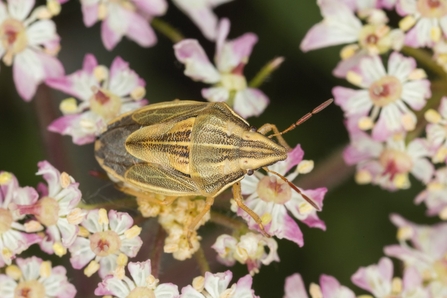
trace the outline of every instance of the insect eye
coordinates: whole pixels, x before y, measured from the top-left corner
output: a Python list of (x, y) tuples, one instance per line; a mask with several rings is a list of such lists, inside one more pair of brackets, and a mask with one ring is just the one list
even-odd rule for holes
[(247, 175), (251, 176), (252, 174), (253, 176), (254, 171), (252, 169), (248, 169), (247, 171)]
[(252, 132), (256, 132), (257, 130), (257, 128), (253, 126), (252, 127), (251, 125), (249, 130)]

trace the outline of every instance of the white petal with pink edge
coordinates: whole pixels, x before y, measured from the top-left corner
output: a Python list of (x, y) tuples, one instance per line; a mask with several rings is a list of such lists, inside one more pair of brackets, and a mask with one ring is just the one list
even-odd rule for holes
[(186, 39), (174, 45), (175, 54), (177, 58), (180, 62), (184, 63), (186, 67), (184, 74), (190, 77), (194, 80), (201, 81), (212, 84), (220, 81), (220, 75), (216, 68), (212, 65), (203, 49), (200, 45), (197, 40), (190, 39)]

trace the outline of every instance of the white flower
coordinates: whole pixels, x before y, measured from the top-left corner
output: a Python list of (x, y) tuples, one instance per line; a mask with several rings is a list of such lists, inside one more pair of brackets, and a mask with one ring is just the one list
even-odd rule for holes
[(71, 255), (70, 262), (75, 269), (80, 269), (89, 263), (84, 272), (89, 277), (98, 270), (100, 277), (104, 278), (107, 274), (111, 274), (115, 269), (119, 269), (127, 264), (127, 257), (135, 257), (142, 244), (142, 240), (138, 235), (142, 229), (136, 226), (132, 226), (133, 220), (129, 214), (112, 210), (107, 214), (105, 209), (91, 210), (86, 216), (81, 224), (84, 229), (69, 248)]
[(127, 266), (132, 279), (126, 276), (116, 276), (110, 275), (104, 278), (104, 280), (99, 284), (95, 291), (95, 295), (99, 296), (108, 295), (119, 298), (133, 298), (144, 297), (167, 298), (175, 298), (179, 297), (178, 286), (169, 283), (159, 284), (159, 280), (154, 277), (151, 273), (151, 264), (150, 260), (143, 262), (130, 262)]
[(65, 73), (62, 64), (54, 57), (58, 52), (60, 48), (59, 39), (54, 22), (48, 19), (51, 15), (49, 11), (44, 7), (38, 7), (31, 13), (35, 0), (9, 0), (7, 4), (0, 2), (0, 56), (5, 64), (9, 66), (13, 65), (13, 78), (19, 95), (26, 101), (30, 101), (34, 95), (38, 85), (48, 78), (61, 76)]
[(334, 87), (333, 92), (336, 104), (340, 105), (349, 121), (356, 121), (359, 128), (363, 130), (372, 129), (372, 135), (374, 139), (383, 141), (390, 137), (394, 134), (413, 130), (417, 122), (415, 114), (409, 107), (417, 111), (424, 107), (427, 99), (431, 96), (430, 83), (425, 77), (425, 73), (420, 69), (416, 69), (416, 61), (410, 57), (405, 57), (399, 53), (395, 52), (390, 55), (388, 62), (388, 72), (384, 67), (379, 56), (366, 57), (361, 60), (358, 68), (348, 73), (347, 77), (350, 82), (362, 88), (358, 90), (342, 87)]

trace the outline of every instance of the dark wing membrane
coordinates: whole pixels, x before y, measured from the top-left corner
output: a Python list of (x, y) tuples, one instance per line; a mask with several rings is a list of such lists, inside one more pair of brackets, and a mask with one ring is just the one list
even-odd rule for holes
[(134, 112), (132, 117), (134, 121), (138, 123), (143, 126), (146, 126), (159, 123), (174, 121), (180, 121), (188, 118), (195, 117), (208, 107), (210, 103), (193, 101), (173, 101), (171, 102), (166, 102), (154, 104), (149, 105), (138, 110)]
[(144, 190), (161, 194), (184, 196), (201, 195), (196, 186), (189, 176), (175, 170), (164, 168), (156, 164), (145, 163), (142, 163), (131, 166), (125, 174), (126, 182), (139, 187)]
[(95, 154), (96, 158), (102, 167), (110, 171), (111, 174), (117, 179), (122, 180), (127, 169), (134, 164), (141, 161), (128, 153), (125, 147), (125, 141), (131, 133), (140, 127), (140, 125), (135, 123), (131, 118), (131, 114), (127, 114), (117, 120), (109, 125), (108, 130), (101, 134), (95, 144)]

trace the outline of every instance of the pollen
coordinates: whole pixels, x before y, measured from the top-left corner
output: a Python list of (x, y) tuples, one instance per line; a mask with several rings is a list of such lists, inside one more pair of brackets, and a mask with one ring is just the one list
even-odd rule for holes
[(425, 119), (429, 122), (435, 124), (439, 123), (442, 119), (441, 115), (435, 110), (434, 109), (430, 109), (426, 111), (424, 115)]
[(396, 174), (393, 180), (393, 184), (399, 189), (408, 189), (410, 186), (410, 182), (408, 176), (408, 174), (404, 173), (398, 173), (400, 174)]
[(306, 174), (312, 171), (314, 167), (314, 161), (312, 160), (303, 160), (298, 164), (297, 169), (298, 173), (302, 174)]
[(40, 266), (40, 276), (45, 277), (43, 278), (48, 278), (51, 274), (51, 268), (52, 270), (51, 262), (49, 261), (43, 261)]
[(263, 225), (265, 225), (269, 224), (272, 220), (272, 215), (269, 213), (264, 213), (261, 217), (261, 221)]
[(130, 94), (132, 99), (136, 101), (141, 100), (146, 94), (146, 89), (144, 87), (140, 86), (138, 86), (138, 87), (133, 90), (132, 90)]
[(100, 264), (94, 260), (90, 262), (84, 270), (84, 274), (88, 277), (91, 277), (94, 273), (98, 271), (100, 267)]
[(407, 113), (403, 115), (402, 114), (401, 121), (403, 126), (405, 130), (410, 131), (414, 130), (416, 125), (416, 120), (413, 114)]
[(362, 82), (362, 77), (358, 74), (352, 71), (348, 71), (346, 77), (347, 81), (354, 85), (359, 86), (361, 86)]
[(402, 279), (398, 277), (394, 277), (392, 281), (392, 293), (398, 295), (396, 294), (400, 294), (402, 291), (403, 290)]
[(369, 130), (374, 126), (374, 122), (370, 117), (364, 116), (358, 122), (358, 127), (362, 130)]
[(194, 278), (192, 284), (193, 288), (197, 290), (198, 292), (202, 292), (204, 288), (205, 280), (206, 279), (202, 276), (197, 276), (199, 277)]
[(109, 224), (109, 220), (108, 218), (106, 209), (102, 208), (100, 208), (98, 213), (99, 215), (98, 223), (101, 224), (109, 225), (107, 224)]
[(86, 213), (85, 210), (83, 210), (79, 208), (75, 208), (67, 215), (67, 219), (68, 223), (75, 225), (76, 225), (80, 224), (83, 220), (85, 216)]
[(12, 179), (12, 177), (13, 177), (11, 173), (7, 172), (4, 172), (0, 173), (0, 185), (5, 185), (9, 183)]
[(359, 184), (367, 184), (371, 183), (372, 179), (372, 175), (367, 171), (365, 170), (361, 170), (357, 172), (355, 176), (355, 181)]
[(53, 250), (56, 255), (60, 257), (61, 257), (67, 253), (67, 248), (66, 248), (59, 242), (55, 242), (53, 245)]
[(63, 100), (62, 101), (59, 106), (59, 108), (64, 115), (74, 114), (78, 112), (78, 110), (77, 103), (75, 98), (71, 97)]
[(411, 80), (419, 80), (427, 78), (427, 74), (426, 74), (425, 70), (424, 70), (420, 68), (416, 68), (418, 69), (415, 69), (408, 75), (408, 79)]
[(445, 220), (447, 220), (447, 206), (445, 207), (440, 211), (439, 215), (440, 219)]
[(19, 268), (19, 267), (15, 265), (11, 265), (6, 267), (6, 275), (7, 275), (15, 280), (19, 280), (22, 276), (22, 272)]
[(350, 45), (344, 46), (340, 52), (340, 56), (342, 60), (345, 60), (353, 56), (359, 50), (359, 46), (356, 44), (352, 44)]
[(135, 225), (133, 227), (126, 231), (125, 232), (124, 234), (126, 238), (131, 239), (137, 237), (141, 232), (142, 228)]
[(98, 82), (101, 82), (107, 80), (109, 76), (109, 72), (108, 68), (102, 65), (99, 65), (95, 67), (93, 73)]
[(416, 24), (416, 19), (412, 16), (410, 15), (405, 17), (399, 22), (399, 27), (402, 31), (406, 32), (407, 31)]
[(413, 235), (413, 229), (409, 226), (403, 226), (405, 227), (400, 227), (397, 232), (397, 239), (400, 241), (405, 241), (411, 239), (411, 238)]
[(34, 220), (30, 220), (24, 224), (25, 230), (28, 233), (32, 233), (36, 232), (41, 231), (44, 229), (43, 227), (38, 221)]
[(310, 285), (309, 292), (312, 298), (323, 298), (323, 294), (322, 294), (320, 286), (314, 283), (311, 283)]
[(51, 13), (54, 16), (59, 14), (61, 10), (61, 5), (59, 1), (55, 0), (47, 0), (47, 7), (48, 9)]

